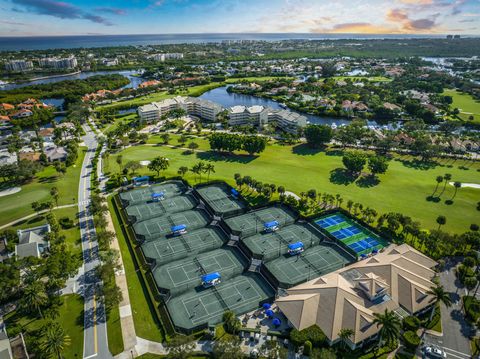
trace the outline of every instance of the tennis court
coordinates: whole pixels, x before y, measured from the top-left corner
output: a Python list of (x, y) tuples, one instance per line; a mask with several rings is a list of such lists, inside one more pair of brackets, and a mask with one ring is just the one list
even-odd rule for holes
[(359, 256), (366, 255), (380, 250), (388, 245), (387, 241), (370, 231), (353, 220), (339, 213), (319, 218), (314, 222), (328, 232), (338, 240), (353, 251)]
[(179, 196), (168, 197), (157, 202), (152, 202), (128, 206), (125, 210), (131, 223), (138, 222), (157, 217), (160, 217), (168, 213), (174, 213), (189, 210), (194, 208), (199, 204), (194, 197), (190, 195), (177, 195)]
[(203, 327), (206, 325), (214, 325), (221, 322), (223, 314), (226, 310), (231, 310), (240, 315), (260, 307), (261, 303), (274, 298), (274, 291), (258, 273), (246, 273), (223, 281), (218, 286), (206, 289), (196, 290), (192, 290), (169, 300), (167, 307), (171, 318), (176, 328), (182, 329), (188, 331), (198, 327)]
[(180, 181), (169, 181), (158, 184), (155, 184), (150, 186), (119, 193), (119, 195), (123, 206), (124, 207), (137, 204), (144, 203), (151, 201), (151, 197), (153, 193), (163, 192), (166, 198), (179, 195), (183, 193), (187, 190), (186, 186)]
[(199, 229), (177, 237), (168, 238), (164, 237), (159, 238), (143, 243), (141, 247), (143, 253), (148, 262), (154, 265), (162, 265), (183, 258), (215, 249), (220, 248), (227, 240), (226, 234), (216, 227), (208, 227)]
[(342, 248), (334, 244), (323, 242), (306, 250), (301, 255), (293, 256), (286, 255), (266, 263), (265, 265), (269, 272), (276, 278), (279, 283), (279, 287), (288, 288), (322, 275), (332, 272), (354, 261), (353, 256), (348, 253)]
[(172, 294), (178, 294), (197, 287), (201, 285), (201, 276), (208, 273), (219, 272), (223, 281), (242, 273), (247, 265), (246, 259), (235, 249), (231, 247), (226, 247), (180, 260), (161, 266), (154, 268), (152, 273), (159, 289), (167, 290)]
[(251, 212), (238, 216), (227, 219), (224, 221), (230, 228), (234, 234), (244, 237), (250, 236), (263, 231), (264, 229), (264, 224), (273, 221), (277, 221), (280, 227), (295, 223), (296, 215), (290, 210), (282, 206), (277, 207), (270, 207)]
[(197, 192), (214, 211), (216, 215), (225, 216), (234, 215), (243, 213), (246, 207), (245, 203), (238, 199), (233, 197), (231, 192), (232, 188), (224, 184), (218, 183), (196, 188)]
[(200, 209), (195, 209), (182, 212), (169, 214), (162, 217), (154, 218), (133, 224), (133, 228), (138, 240), (149, 240), (171, 234), (172, 230), (171, 231), (172, 226), (185, 225), (187, 232), (204, 227), (210, 222), (209, 217), (205, 211)]
[(243, 239), (243, 242), (251, 252), (255, 258), (267, 261), (281, 256), (288, 252), (288, 244), (292, 244), (298, 242), (303, 242), (305, 249), (320, 243), (322, 239), (321, 234), (316, 231), (307, 224), (293, 224), (284, 227), (277, 231), (272, 233), (258, 233), (252, 236)]

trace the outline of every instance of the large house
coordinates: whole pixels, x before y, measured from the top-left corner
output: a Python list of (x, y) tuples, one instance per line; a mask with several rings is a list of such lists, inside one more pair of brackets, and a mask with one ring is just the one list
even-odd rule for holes
[(44, 253), (48, 251), (50, 246), (49, 241), (45, 239), (46, 234), (50, 232), (50, 227), (49, 223), (44, 225), (24, 230), (18, 230), (17, 235), (19, 239), (19, 243), (15, 247), (15, 256), (19, 259), (32, 256), (37, 258), (41, 257)]
[(361, 347), (365, 343), (376, 338), (379, 329), (373, 322), (375, 313), (381, 313), (386, 309), (394, 311), (399, 317), (403, 317), (420, 313), (430, 309), (433, 304), (433, 298), (427, 293), (434, 284), (432, 280), (435, 275), (434, 268), (437, 263), (408, 245), (404, 244), (400, 246), (392, 245), (379, 254), (292, 288), (288, 289), (288, 295), (278, 298), (276, 303), (293, 327), (300, 330), (316, 325), (323, 331), (331, 344), (338, 342), (340, 330), (346, 328), (353, 330), (353, 334), (348, 341), (351, 348)]

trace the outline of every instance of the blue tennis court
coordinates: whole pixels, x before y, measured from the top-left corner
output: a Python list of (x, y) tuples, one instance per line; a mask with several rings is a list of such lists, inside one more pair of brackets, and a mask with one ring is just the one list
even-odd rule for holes
[(327, 231), (334, 237), (356, 253), (358, 256), (377, 251), (386, 246), (387, 242), (382, 239), (345, 215), (341, 214), (334, 214), (315, 220), (315, 224)]
[(315, 222), (317, 224), (321, 227), (324, 228), (326, 228), (340, 224), (346, 221), (345, 220), (343, 217), (342, 217), (338, 215), (334, 215), (323, 219), (321, 219)]

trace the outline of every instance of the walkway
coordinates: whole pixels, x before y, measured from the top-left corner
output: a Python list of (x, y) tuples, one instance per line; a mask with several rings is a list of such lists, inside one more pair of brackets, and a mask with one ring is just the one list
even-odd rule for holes
[[(46, 209), (41, 211), (40, 211), (26, 216), (15, 220), (9, 223), (0, 226), (0, 230), (4, 229), (5, 228), (13, 226), (21, 222), (26, 220), (37, 216), (38, 215), (46, 213), (50, 211), (50, 209)], [(65, 208), (74, 207), (78, 205), (77, 203), (73, 203), (73, 204), (64, 205), (52, 208), (55, 210)]]

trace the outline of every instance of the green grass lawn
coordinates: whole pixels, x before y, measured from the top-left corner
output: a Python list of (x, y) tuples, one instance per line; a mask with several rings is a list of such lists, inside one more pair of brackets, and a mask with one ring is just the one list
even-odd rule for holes
[[(83, 355), (83, 317), (84, 319), (83, 308), (84, 304), (81, 296), (77, 295), (66, 295), (62, 297), (64, 302), (59, 311), (59, 317), (55, 319), (62, 326), (66, 333), (70, 338), (70, 345), (66, 347), (62, 357), (68, 359), (81, 358)], [(29, 347), (27, 348), (30, 352), (36, 349), (31, 346), (36, 339), (40, 339), (40, 335), (39, 331), (46, 322), (44, 319), (22, 315), (20, 312), (15, 311), (8, 314), (4, 317), (9, 335), (13, 336), (20, 332), (22, 332)]]
[[(170, 148), (163, 146), (137, 146), (128, 148), (121, 152), (124, 164), (129, 161), (149, 160), (157, 156), (166, 156), (170, 161), (171, 167), (161, 175), (176, 176), (179, 166), (190, 167), (200, 159), (214, 164), (216, 173), (212, 173), (210, 179), (225, 180), (233, 185), (233, 173), (239, 173), (244, 176), (249, 175), (262, 182), (285, 186), (287, 190), (297, 193), (305, 192), (312, 188), (322, 193), (339, 194), (345, 199), (343, 205), (350, 199), (375, 209), (380, 213), (391, 212), (400, 212), (420, 221), (425, 228), (437, 228), (436, 219), (438, 215), (446, 215), (447, 223), (443, 228), (448, 231), (460, 233), (469, 229), (470, 224), (480, 222), (476, 204), (479, 200), (480, 190), (472, 188), (460, 188), (452, 205), (448, 205), (444, 202), (453, 197), (455, 187), (448, 185), (438, 202), (426, 200), (434, 192), (436, 175), (452, 174), (452, 181), (480, 183), (480, 164), (465, 160), (441, 159), (434, 163), (426, 165), (409, 156), (398, 156), (392, 161), (386, 174), (379, 176), (380, 182), (376, 184), (366, 180), (361, 180), (353, 183), (346, 180), (343, 174), (342, 151), (313, 151), (303, 145), (287, 146), (275, 144), (268, 146), (265, 152), (256, 157), (244, 155), (223, 156), (208, 152), (191, 154), (185, 154), (183, 150)], [(118, 166), (113, 155), (109, 159), (109, 171), (118, 171)], [(186, 178), (193, 182), (193, 174), (189, 173)], [(139, 173), (150, 173), (145, 166)]]
[(383, 76), (334, 76), (333, 79), (338, 80), (344, 80), (349, 79), (353, 80), (353, 79), (362, 81), (379, 82), (388, 82), (392, 81), (392, 80)]
[[(80, 236), (80, 232), (78, 227), (77, 212), (78, 214), (77, 207), (71, 207), (67, 208), (55, 210), (53, 212), (56, 216), (58, 220), (63, 217), (68, 217), (73, 220), (75, 224), (74, 227), (67, 229), (61, 229), (60, 234), (66, 237), (66, 242), (70, 250), (78, 256), (81, 257), (82, 253)], [(13, 226), (6, 228), (14, 230), (29, 228), (41, 225), (46, 223), (46, 214), (38, 215), (27, 220), (20, 222)]]
[(111, 310), (107, 317), (107, 327), (108, 343), (109, 349), (113, 356), (122, 353), (124, 349), (124, 345), (123, 341), (121, 325), (120, 318), (119, 307), (117, 306)]
[[(470, 123), (473, 122), (480, 124), (480, 102), (474, 99), (471, 95), (459, 92), (460, 91), (449, 89), (445, 89), (442, 95), (447, 95), (452, 96), (453, 102), (450, 108), (458, 108), (460, 111), (459, 117), (463, 120)], [(472, 121), (468, 119), (470, 115), (474, 115), (474, 120)]]
[(21, 191), (17, 193), (6, 196), (0, 197), (0, 225), (8, 223), (14, 220), (28, 215), (33, 213), (31, 203), (35, 201), (44, 202), (51, 199), (50, 190), (53, 187), (57, 187), (59, 191), (59, 205), (63, 205), (76, 203), (81, 166), (85, 153), (84, 148), (80, 148), (78, 158), (75, 164), (67, 169), (67, 173), (63, 176), (57, 174), (53, 166), (49, 166), (40, 171), (31, 182), (21, 186)]
[(120, 247), (125, 272), (127, 279), (130, 302), (132, 310), (136, 335), (142, 338), (158, 342), (162, 342), (164, 338), (160, 329), (156, 321), (148, 300), (148, 294), (145, 288), (142, 286), (140, 269), (136, 268), (132, 258), (134, 254), (130, 252), (128, 245), (124, 236), (112, 202), (113, 198), (111, 196), (108, 201), (108, 205), (111, 213), (115, 230)]
[[(187, 148), (190, 142), (194, 142), (199, 145), (198, 150), (206, 150), (210, 149), (208, 138), (204, 137), (196, 136), (195, 134), (187, 135), (188, 141), (184, 144), (179, 143), (178, 141), (181, 135), (168, 133), (170, 136), (169, 145)], [(151, 144), (163, 144), (163, 139), (162, 141), (161, 135), (151, 135), (146, 143)]]

